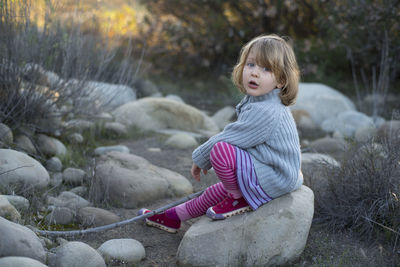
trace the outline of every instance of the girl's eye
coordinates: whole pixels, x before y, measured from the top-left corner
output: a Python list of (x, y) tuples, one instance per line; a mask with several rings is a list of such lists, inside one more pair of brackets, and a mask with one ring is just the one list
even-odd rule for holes
[(250, 67), (254, 67), (256, 65), (253, 63), (247, 63), (247, 66)]
[(269, 68), (265, 67), (262, 69), (265, 71), (270, 71)]

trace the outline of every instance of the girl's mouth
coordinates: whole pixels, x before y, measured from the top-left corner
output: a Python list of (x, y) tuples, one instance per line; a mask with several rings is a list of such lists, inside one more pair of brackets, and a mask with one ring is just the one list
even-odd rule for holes
[(253, 89), (255, 89), (259, 86), (258, 85), (256, 82), (252, 81), (251, 80), (248, 84), (249, 87)]

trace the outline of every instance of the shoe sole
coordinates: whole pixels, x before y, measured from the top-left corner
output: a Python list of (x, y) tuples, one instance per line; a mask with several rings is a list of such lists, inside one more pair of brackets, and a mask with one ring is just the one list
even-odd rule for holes
[(158, 223), (151, 221), (147, 219), (146, 220), (146, 225), (150, 226), (166, 231), (170, 233), (177, 233), (178, 229), (168, 227)]
[[(149, 226), (153, 227), (166, 231), (170, 233), (177, 233), (178, 229), (168, 227), (158, 223), (152, 221), (146, 218), (145, 220), (145, 224)], [(139, 216), (145, 214), (145, 213), (150, 212), (150, 210), (143, 208), (139, 210), (137, 214)]]
[(248, 207), (245, 207), (235, 210), (234, 211), (222, 214), (218, 214), (213, 211), (212, 208), (209, 208), (206, 213), (206, 215), (210, 218), (214, 220), (222, 220), (235, 215), (241, 214), (246, 212), (251, 211), (251, 210), (250, 206), (246, 206)]

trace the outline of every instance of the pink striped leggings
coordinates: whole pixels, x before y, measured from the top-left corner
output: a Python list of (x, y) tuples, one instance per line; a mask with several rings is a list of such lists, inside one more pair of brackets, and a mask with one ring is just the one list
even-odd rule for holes
[(207, 188), (201, 196), (186, 202), (176, 207), (175, 210), (180, 220), (186, 220), (200, 216), (205, 214), (208, 208), (217, 204), (228, 196), (236, 199), (241, 197), (242, 195), (237, 183), (236, 168), (236, 156), (235, 147), (225, 142), (220, 142), (215, 144), (210, 153), (210, 161), (218, 177), (222, 181)]

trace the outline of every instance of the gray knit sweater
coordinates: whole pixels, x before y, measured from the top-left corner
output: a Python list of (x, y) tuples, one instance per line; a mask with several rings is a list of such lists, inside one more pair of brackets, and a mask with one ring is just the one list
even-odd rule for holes
[(279, 95), (280, 89), (275, 89), (269, 93), (261, 96), (252, 96), (246, 95), (237, 106), (236, 110), (238, 117), (237, 121), (227, 125), (222, 132), (210, 138), (207, 142), (196, 148), (192, 155), (193, 161), (198, 166), (203, 169), (210, 169), (211, 165), (209, 156), (212, 148), (216, 143), (222, 141), (238, 147), (248, 152), (252, 159), (259, 184), (262, 188), (270, 197), (275, 198), (295, 190), (300, 187), (303, 181), (302, 176), (299, 176), (301, 155), (298, 134), (294, 120), (288, 107), (284, 106), (281, 102)]

